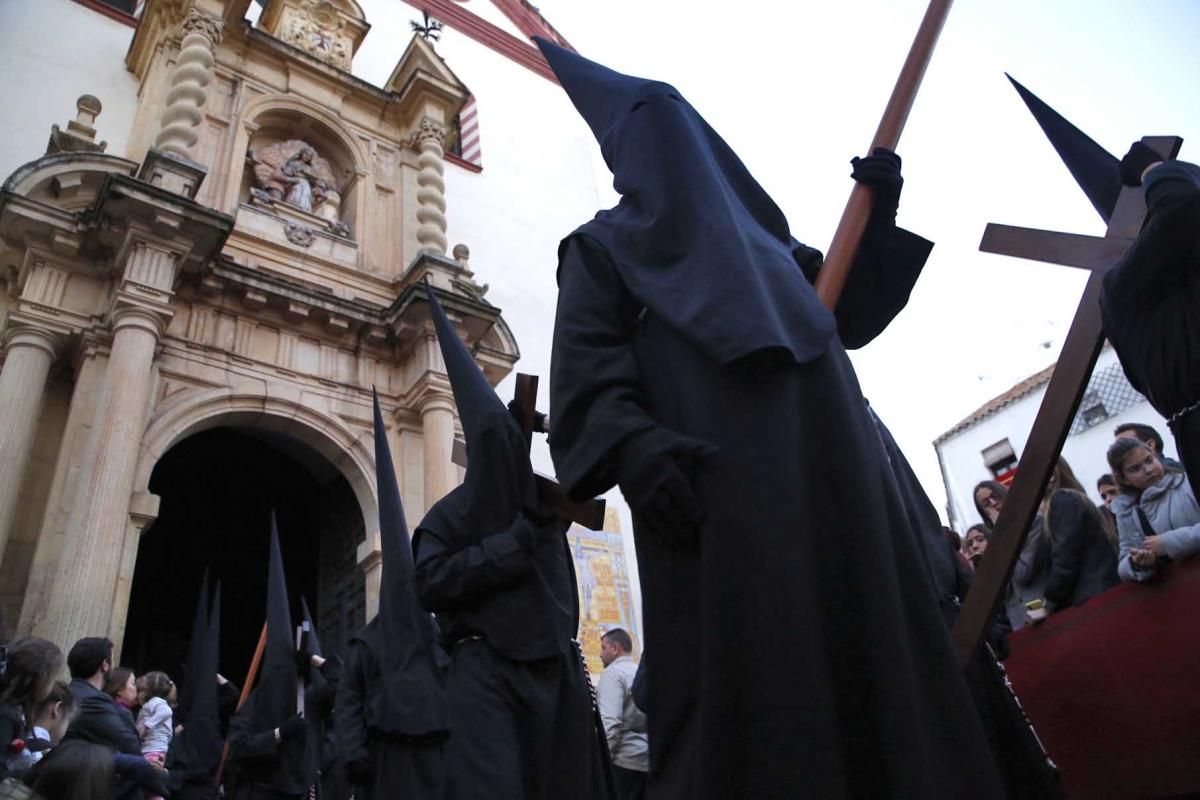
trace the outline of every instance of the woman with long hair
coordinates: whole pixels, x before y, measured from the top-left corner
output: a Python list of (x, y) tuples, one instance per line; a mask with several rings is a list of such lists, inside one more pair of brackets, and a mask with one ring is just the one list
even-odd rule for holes
[(1125, 581), (1145, 580), (1156, 574), (1159, 559), (1179, 560), (1200, 551), (1200, 506), (1184, 473), (1164, 466), (1161, 460), (1141, 442), (1135, 439), (1120, 438), (1114, 441), (1107, 453), (1109, 465), (1123, 493), (1111, 504), (1117, 523), (1119, 542), (1118, 576)]
[(970, 526), (963, 537), (961, 551), (963, 556), (974, 570), (978, 565), (988, 545), (990, 530), (984, 523)]
[[(1005, 606), (1007, 616), (1013, 630), (1023, 627), (1029, 622), (1027, 603), (1042, 600), (1049, 575), (1050, 559), (1050, 546), (1043, 533), (1043, 517), (1040, 513), (1031, 525), (1017, 562), (1014, 568)], [(987, 480), (977, 484), (973, 492), (976, 507), (990, 536), (1008, 495), (1008, 488), (997, 481)]]
[(5, 760), (0, 769), (4, 775), (11, 770), (20, 771), (27, 763), (21, 746), (14, 745), (17, 740), (23, 741), (34, 721), (38, 705), (51, 693), (56, 679), (64, 665), (64, 657), (57, 645), (44, 639), (34, 638), (23, 638), (13, 642), (7, 649), (7, 665), (0, 679), (0, 747), (4, 748)]
[(1060, 456), (1047, 486), (1044, 501), (1044, 534), (1050, 548), (1050, 567), (1044, 593), (1047, 611), (1051, 613), (1067, 607), (1079, 605), (1117, 584), (1116, 532), (1088, 498), (1065, 458)]

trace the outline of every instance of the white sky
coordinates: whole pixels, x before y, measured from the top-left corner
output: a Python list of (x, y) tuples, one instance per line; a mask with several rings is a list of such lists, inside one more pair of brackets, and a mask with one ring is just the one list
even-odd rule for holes
[[(982, 254), (976, 248), (987, 221), (1101, 235), (1103, 225), (1003, 75), (1008, 72), (1118, 157), (1142, 134), (1175, 134), (1194, 141), (1181, 154), (1200, 161), (1200, 3), (1196, 0), (991, 0), (961, 1), (953, 7), (900, 145), (906, 181), (898, 222), (937, 243), (908, 307), (883, 336), (853, 357), (865, 394), (887, 422), (940, 511), (946, 498), (932, 440), (987, 400), (1055, 360), (1086, 278), (1077, 270)], [(826, 249), (851, 187), (848, 161), (867, 147), (926, 5), (924, 0), (841, 0), (834, 2), (631, 0), (541, 0), (540, 10), (580, 53), (622, 71), (672, 82), (725, 138), (784, 210), (798, 240)]]

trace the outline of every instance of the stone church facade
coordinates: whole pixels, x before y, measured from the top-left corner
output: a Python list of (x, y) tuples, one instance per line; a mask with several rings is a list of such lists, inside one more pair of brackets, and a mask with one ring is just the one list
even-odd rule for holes
[[(140, 16), (125, 60), (140, 93), (126, 153), (106, 152), (102, 99), (80, 96), (75, 119), (51, 129), (46, 152), (18, 169), (0, 188), (0, 266), (4, 271), (0, 410), (0, 603), (8, 633), (41, 635), (66, 646), (83, 635), (106, 635), (128, 650), (158, 635), (146, 616), (156, 604), (191, 603), (208, 555), (257, 576), (260, 564), (213, 550), (236, 549), (234, 523), (217, 513), (237, 503), (218, 483), (256, 448), (283, 452), (318, 476), (311, 494), (277, 510), (286, 549), (289, 522), (311, 526), (308, 588), (321, 633), (342, 638), (375, 610), (380, 567), (371, 424), (372, 387), (378, 390), (410, 523), (462, 478), (449, 457), (457, 421), (424, 299), (428, 280), (493, 383), (510, 373), (521, 353), (505, 319), (474, 280), (467, 249), (448, 243), (444, 158), (468, 90), (425, 39), (412, 37), (384, 86), (372, 86), (348, 71), (370, 24), (354, 0), (270, 0), (255, 25), (245, 20), (249, 0), (149, 0)], [(222, 545), (190, 550), (164, 539), (147, 565), (149, 533), (161, 538), (172, 502), (170, 530), (209, 525)], [(209, 461), (180, 461), (175, 479), (164, 475), (171, 452), (210, 437)], [(229, 576), (224, 600), (262, 624), (258, 601)], [(267, 530), (266, 514), (251, 524)]]

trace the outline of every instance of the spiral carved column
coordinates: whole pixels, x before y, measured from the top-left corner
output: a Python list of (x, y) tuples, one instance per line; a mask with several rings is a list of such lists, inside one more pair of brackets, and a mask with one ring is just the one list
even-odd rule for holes
[(207, 97), (207, 88), (213, 77), (214, 49), (221, 40), (224, 22), (193, 7), (189, 11), (183, 23), (183, 35), (180, 52), (172, 75), (161, 118), (161, 129), (154, 143), (155, 149), (190, 159), (192, 149), (198, 139), (198, 128), (203, 119), (203, 112)]
[(416, 236), (422, 252), (445, 255), (448, 244), (446, 234), (444, 166), (443, 142), (448, 132), (446, 126), (428, 117), (424, 117), (413, 137), (414, 143), (419, 147), (417, 182), (418, 186), (417, 197), (418, 203), (417, 218), (419, 225)]

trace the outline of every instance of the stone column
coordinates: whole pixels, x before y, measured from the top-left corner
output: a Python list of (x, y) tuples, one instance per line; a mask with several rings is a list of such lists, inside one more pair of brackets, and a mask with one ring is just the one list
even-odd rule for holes
[(64, 547), (47, 614), (35, 634), (49, 638), (68, 649), (81, 636), (113, 636), (113, 614), (126, 548), (134, 475), (151, 398), (155, 349), (164, 323), (156, 311), (135, 305), (117, 307), (112, 314), (113, 338), (107, 372), (100, 392), (88, 448), (90, 472), (83, 477), (67, 525)]
[(192, 7), (184, 20), (181, 47), (172, 75), (161, 118), (161, 128), (154, 142), (155, 149), (192, 160), (192, 149), (198, 139), (197, 130), (203, 119), (203, 112), (207, 99), (207, 87), (213, 78), (214, 50), (222, 37), (224, 23), (221, 19)]
[(7, 353), (0, 376), (0, 456), (0, 558), (2, 558), (10, 533), (41, 410), (47, 377), (62, 340), (58, 334), (30, 325), (11, 322), (7, 332)]
[(413, 141), (420, 151), (417, 161), (419, 169), (416, 180), (419, 187), (417, 193), (418, 207), (416, 213), (419, 224), (416, 236), (422, 252), (445, 255), (448, 244), (446, 233), (447, 224), (445, 214), (446, 208), (444, 174), (444, 157), (443, 144), (448, 132), (446, 126), (429, 117), (422, 117), (418, 130), (413, 135)]
[(455, 406), (452, 394), (439, 392), (428, 395), (421, 406), (423, 445), (424, 477), (423, 493), (426, 512), (435, 503), (459, 484), (457, 470), (452, 461), (452, 451), (455, 428)]

